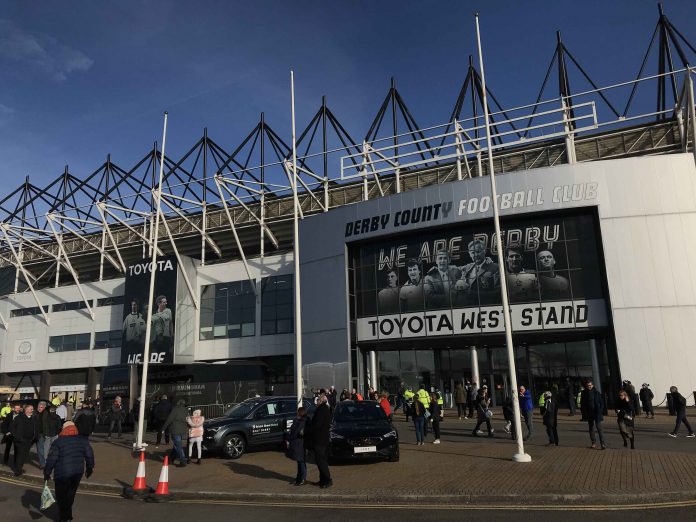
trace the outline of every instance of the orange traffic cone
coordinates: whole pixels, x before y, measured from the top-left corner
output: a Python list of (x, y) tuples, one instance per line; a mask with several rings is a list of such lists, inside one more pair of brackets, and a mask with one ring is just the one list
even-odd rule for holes
[(126, 498), (134, 498), (148, 494), (152, 492), (152, 488), (150, 488), (146, 485), (145, 470), (145, 453), (140, 451), (138, 466), (135, 479), (132, 488), (126, 487), (123, 493)]
[(159, 479), (157, 487), (155, 491), (154, 495), (148, 495), (147, 501), (155, 502), (159, 502), (166, 501), (172, 499), (169, 493), (168, 480), (168, 456), (165, 455), (164, 460)]

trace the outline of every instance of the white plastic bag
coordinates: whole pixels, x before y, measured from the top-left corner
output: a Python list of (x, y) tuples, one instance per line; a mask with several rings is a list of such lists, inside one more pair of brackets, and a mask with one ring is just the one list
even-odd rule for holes
[(41, 496), (41, 506), (40, 508), (42, 511), (47, 509), (55, 503), (55, 499), (48, 485), (48, 481), (45, 481), (44, 487)]

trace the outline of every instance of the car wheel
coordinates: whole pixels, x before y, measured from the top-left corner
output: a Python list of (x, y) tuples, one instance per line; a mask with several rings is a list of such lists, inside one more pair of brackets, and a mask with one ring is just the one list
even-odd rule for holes
[(243, 435), (235, 433), (226, 436), (223, 442), (223, 457), (231, 459), (238, 459), (243, 455), (246, 449), (246, 441)]
[(400, 457), (399, 447), (397, 444), (396, 450), (389, 458), (388, 460), (391, 462), (398, 462)]

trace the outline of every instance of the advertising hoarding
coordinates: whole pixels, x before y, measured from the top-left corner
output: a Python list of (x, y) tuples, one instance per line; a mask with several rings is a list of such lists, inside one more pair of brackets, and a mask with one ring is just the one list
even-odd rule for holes
[(504, 331), (500, 278), (506, 276), (513, 331), (558, 330), (606, 326), (607, 320), (594, 219), (592, 213), (568, 216), (539, 216), (503, 219), (504, 268), (498, 265), (492, 222), (466, 223), (399, 238), (390, 238), (354, 247), (352, 251), (352, 265), (354, 270), (358, 342), (415, 337), (495, 333)]
[(125, 282), (124, 302), (123, 333), (121, 355), (121, 364), (142, 364), (147, 321), (151, 322), (150, 363), (173, 363), (176, 304), (177, 272), (177, 260), (175, 256), (166, 256), (157, 259), (155, 266), (155, 287), (152, 302), (149, 302), (149, 288), (152, 263), (150, 259), (144, 259), (127, 266)]

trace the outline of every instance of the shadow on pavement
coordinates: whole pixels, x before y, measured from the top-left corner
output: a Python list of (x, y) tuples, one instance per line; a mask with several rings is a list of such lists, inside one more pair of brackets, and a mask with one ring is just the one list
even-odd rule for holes
[(287, 482), (294, 480), (296, 476), (285, 475), (266, 469), (256, 465), (233, 462), (226, 463), (226, 465), (234, 474), (245, 475), (256, 478), (282, 481)]
[(55, 522), (59, 522), (59, 514), (57, 504), (52, 505), (46, 512), (40, 512), (41, 500), (41, 495), (40, 491), (32, 490), (26, 490), (21, 499), (22, 505), (24, 507), (28, 510), (28, 516), (30, 520), (48, 519)]

